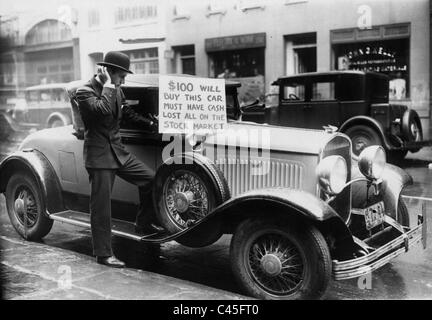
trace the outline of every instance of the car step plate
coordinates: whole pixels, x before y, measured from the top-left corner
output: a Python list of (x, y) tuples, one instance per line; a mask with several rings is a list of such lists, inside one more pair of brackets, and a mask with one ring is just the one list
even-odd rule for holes
[[(112, 233), (117, 236), (123, 237), (139, 241), (147, 239), (152, 239), (157, 242), (159, 242), (155, 239), (162, 239), (168, 236), (166, 233), (158, 233), (144, 234), (135, 232), (135, 227), (133, 223), (126, 221), (116, 219), (112, 219)], [(86, 213), (72, 210), (68, 210), (57, 213), (51, 214), (50, 218), (54, 220), (74, 225), (79, 226), (90, 228), (90, 215)]]

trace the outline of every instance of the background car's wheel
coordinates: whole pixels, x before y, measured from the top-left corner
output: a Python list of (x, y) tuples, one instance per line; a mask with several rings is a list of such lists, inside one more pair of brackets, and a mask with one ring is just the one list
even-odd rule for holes
[(22, 172), (13, 175), (8, 182), (5, 193), (7, 210), (11, 223), (18, 233), (24, 238), (28, 240), (39, 240), (49, 233), (53, 224), (53, 220), (49, 219), (45, 214), (45, 203), (35, 179), (28, 173)]
[[(156, 214), (161, 225), (171, 233), (177, 233), (192, 225), (210, 213), (220, 204), (224, 202), (229, 191), (222, 174), (214, 164), (207, 164), (212, 167), (211, 173), (200, 164), (194, 163), (192, 164), (179, 164), (165, 165), (158, 173), (155, 180), (154, 195), (154, 200), (157, 207)], [(204, 228), (198, 233), (194, 233), (193, 236), (183, 236), (176, 240), (182, 244), (191, 247), (202, 247), (213, 243), (219, 239), (222, 234), (221, 224), (217, 220), (212, 225)]]
[(373, 129), (365, 125), (356, 125), (347, 129), (345, 132), (350, 138), (352, 141), (352, 145), (353, 153), (358, 156), (362, 150), (369, 146), (374, 145), (382, 145), (381, 140), (377, 132)]
[(323, 236), (314, 226), (303, 226), (261, 219), (249, 219), (239, 225), (231, 240), (231, 264), (236, 278), (247, 294), (262, 299), (318, 299), (324, 295), (331, 276), (331, 261), (329, 249)]
[(402, 226), (409, 227), (410, 225), (409, 211), (408, 210), (404, 200), (402, 199), (404, 198), (399, 197), (397, 211), (397, 220)]
[(66, 125), (63, 120), (62, 120), (58, 118), (51, 120), (48, 127), (51, 128), (61, 127)]

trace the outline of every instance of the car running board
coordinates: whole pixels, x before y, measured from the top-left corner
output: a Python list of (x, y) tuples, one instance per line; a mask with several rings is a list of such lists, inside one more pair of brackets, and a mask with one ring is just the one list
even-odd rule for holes
[[(122, 237), (131, 239), (137, 241), (142, 241), (159, 243), (171, 240), (172, 235), (165, 233), (167, 232), (145, 234), (136, 232), (134, 223), (126, 221), (116, 219), (112, 219), (112, 234)], [(90, 220), (90, 214), (82, 212), (70, 210), (60, 212), (51, 214), (49, 216), (52, 220), (70, 224), (89, 228), (91, 227)]]

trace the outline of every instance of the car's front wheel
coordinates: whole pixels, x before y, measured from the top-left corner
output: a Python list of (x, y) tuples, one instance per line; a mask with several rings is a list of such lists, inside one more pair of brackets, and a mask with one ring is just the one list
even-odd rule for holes
[[(171, 233), (177, 233), (195, 224), (212, 212), (218, 205), (227, 200), (229, 196), (229, 191), (223, 176), (214, 164), (208, 164), (211, 168), (210, 172), (204, 168), (204, 166), (198, 163), (193, 163), (189, 164), (173, 164), (164, 166), (158, 173), (155, 180), (154, 194), (154, 198), (157, 208), (156, 214), (162, 226)], [(177, 239), (178, 242), (189, 247), (201, 247), (212, 244), (219, 239), (222, 234), (221, 225), (220, 221), (215, 221), (212, 225), (204, 226), (201, 232), (192, 236), (186, 235)]]
[(358, 156), (365, 148), (374, 145), (382, 145), (381, 139), (378, 134), (375, 130), (365, 125), (354, 125), (346, 130), (345, 132), (350, 138), (352, 142), (352, 149), (354, 154)]
[(260, 299), (319, 299), (324, 295), (331, 276), (331, 260), (328, 246), (323, 236), (315, 227), (305, 225), (301, 226), (288, 223), (284, 223), (263, 219), (249, 219), (239, 225), (231, 240), (231, 263), (234, 274), (241, 286), (247, 294)]
[(32, 175), (25, 172), (21, 172), (13, 175), (9, 180), (6, 189), (6, 204), (8, 213), (11, 223), (17, 232), (24, 238), (28, 240), (39, 240), (49, 233), (53, 224), (53, 220), (49, 219), (45, 214), (45, 203), (37, 183)]

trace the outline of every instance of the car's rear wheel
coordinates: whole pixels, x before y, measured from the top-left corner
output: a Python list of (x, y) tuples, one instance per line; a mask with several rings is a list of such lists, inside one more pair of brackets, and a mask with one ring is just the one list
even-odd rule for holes
[(30, 173), (21, 172), (13, 175), (9, 180), (6, 189), (6, 204), (8, 213), (11, 223), (17, 232), (24, 238), (28, 240), (39, 240), (49, 233), (53, 224), (53, 220), (49, 219), (45, 214), (45, 203), (38, 186), (34, 178)]
[[(155, 180), (154, 195), (155, 202), (157, 206), (156, 214), (161, 225), (171, 233), (177, 233), (195, 224), (213, 211), (213, 209), (226, 200), (227, 186), (224, 182), (223, 177), (214, 164), (209, 164), (212, 168), (211, 173), (198, 163), (190, 164), (174, 164), (164, 166), (158, 173)], [(177, 239), (178, 242), (189, 247), (201, 247), (212, 244), (220, 238), (222, 234), (222, 230), (220, 222), (216, 221), (207, 227), (201, 227), (201, 231), (190, 236), (186, 235)]]
[(249, 219), (240, 224), (233, 235), (231, 242), (231, 263), (234, 275), (241, 286), (248, 295), (261, 299), (319, 299), (324, 295), (331, 277), (331, 260), (328, 246), (322, 234), (313, 226), (297, 225), (264, 219)]
[(373, 129), (365, 125), (356, 125), (347, 129), (345, 132), (350, 138), (352, 141), (352, 145), (353, 153), (358, 156), (365, 148), (374, 145), (382, 145), (382, 141), (377, 132)]

